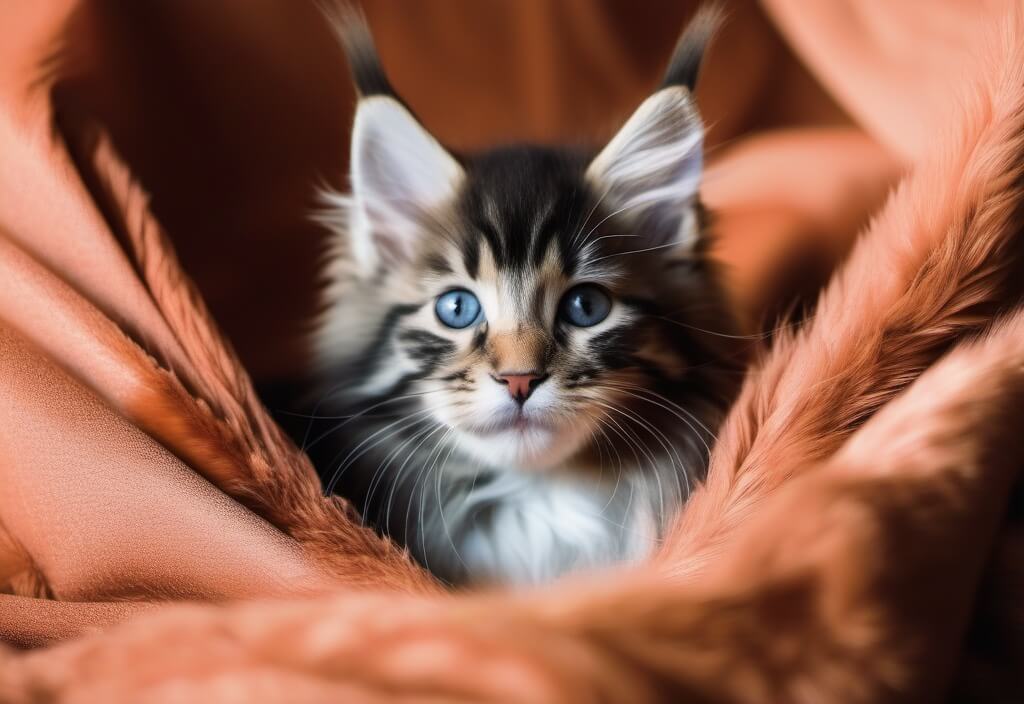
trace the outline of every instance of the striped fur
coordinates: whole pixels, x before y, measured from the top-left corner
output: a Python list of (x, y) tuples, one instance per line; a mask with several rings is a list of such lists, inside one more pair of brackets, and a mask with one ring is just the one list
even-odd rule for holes
[[(373, 523), (406, 545), (431, 571), (453, 582), (539, 582), (575, 570), (647, 555), (706, 467), (713, 432), (734, 392), (743, 357), (707, 251), (704, 216), (698, 200), (703, 129), (689, 90), (713, 19), (705, 12), (684, 35), (669, 69), (670, 83), (651, 96), (600, 153), (524, 145), (455, 157), (437, 143), (398, 98), (381, 68), (365, 24), (349, 12), (340, 31), (361, 97), (353, 129), (351, 195), (327, 194), (326, 220), (338, 233), (325, 316), (316, 337), (321, 367), (309, 410), (313, 420), (304, 440), (330, 489), (355, 497)], [(560, 303), (571, 287), (594, 284), (612, 296), (610, 315), (593, 327), (574, 327), (559, 316)], [(462, 330), (446, 328), (433, 312), (437, 296), (460, 288), (471, 292), (483, 306), (482, 320)], [(521, 408), (496, 378), (510, 370), (535, 372), (544, 379)]]

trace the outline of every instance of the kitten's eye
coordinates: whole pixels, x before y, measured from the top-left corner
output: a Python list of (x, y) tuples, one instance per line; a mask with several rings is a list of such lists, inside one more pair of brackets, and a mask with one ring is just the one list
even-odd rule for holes
[(481, 315), (481, 307), (475, 295), (465, 289), (459, 289), (445, 292), (436, 299), (435, 312), (439, 320), (445, 325), (451, 328), (458, 329), (466, 328), (477, 321)]
[(569, 290), (564, 296), (560, 305), (560, 313), (562, 318), (571, 324), (578, 327), (591, 327), (601, 322), (608, 316), (612, 304), (610, 296), (601, 288), (592, 284), (582, 284)]

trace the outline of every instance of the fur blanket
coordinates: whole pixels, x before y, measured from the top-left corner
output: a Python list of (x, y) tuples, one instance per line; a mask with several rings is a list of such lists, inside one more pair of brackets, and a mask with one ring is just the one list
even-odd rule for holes
[[(53, 108), (63, 57), (39, 64), (75, 3), (64, 1), (0, 8), (0, 26), (20, 28), (0, 48), (0, 415), (0, 636), (12, 646), (0, 651), (0, 698), (4, 701), (385, 701), (872, 702), (966, 698), (1021, 700), (1023, 537), (1013, 518), (1011, 497), (1024, 456), (1024, 313), (1016, 308), (1024, 278), (1024, 13), (990, 4), (974, 36), (977, 57), (941, 91), (920, 90), (927, 122), (862, 121), (908, 171), (825, 287), (803, 325), (779, 330), (754, 366), (718, 439), (707, 484), (695, 493), (660, 552), (652, 561), (527, 592), (448, 594), (392, 545), (363, 528), (344, 501), (323, 497), (311, 465), (271, 421), (244, 369), (181, 268), (148, 203), (104, 133)], [(850, 43), (822, 41), (805, 23), (836, 29), (851, 6), (835, 1), (828, 16), (797, 16), (796, 2), (766, 2), (769, 15), (840, 100), (855, 105), (896, 95), (859, 74), (836, 84), (835, 60)], [(722, 205), (725, 246), (740, 227), (742, 195), (744, 173), (759, 173), (782, 141), (725, 154), (708, 186), (708, 201)]]

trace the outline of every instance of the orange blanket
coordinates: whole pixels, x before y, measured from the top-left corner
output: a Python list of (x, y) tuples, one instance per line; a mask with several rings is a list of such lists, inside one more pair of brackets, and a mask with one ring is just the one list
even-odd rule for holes
[[(14, 701), (406, 701), (898, 701), (942, 698), (952, 691), (1015, 696), (1023, 624), (1011, 605), (1024, 586), (1013, 570), (1019, 531), (1002, 519), (1024, 452), (1016, 437), (1024, 412), (1024, 317), (1009, 310), (1021, 295), (1024, 115), (1024, 16), (1008, 3), (906, 3), (898, 12), (850, 2), (737, 4), (708, 68), (702, 103), (717, 135), (705, 198), (720, 214), (721, 256), (733, 265), (732, 292), (752, 322), (769, 318), (838, 259), (900, 169), (907, 173), (829, 283), (802, 329), (777, 331), (719, 436), (707, 485), (694, 496), (659, 555), (649, 563), (526, 593), (448, 595), (393, 546), (366, 531), (343, 501), (323, 498), (310, 464), (268, 419), (245, 368), (268, 388), (303, 363), (294, 324), (311, 305), (313, 284), (289, 296), (287, 285), (310, 273), (316, 245), (283, 243), (311, 229), (304, 216), (314, 179), (342, 173), (345, 97), (319, 95), (343, 75), (315, 9), (290, 2), (138, 5), (65, 0), (0, 7), (0, 385), (0, 636), (12, 645), (48, 647), (0, 653), (0, 699)], [(418, 48), (443, 68), (492, 51), (486, 32), (513, 38), (523, 79), (506, 87), (525, 119), (485, 113), (445, 119), (456, 93), (403, 91), (441, 137), (469, 146), (503, 136), (557, 139), (579, 127), (569, 109), (604, 89), (622, 113), (642, 90), (679, 21), (580, 2), (498, 5), (490, 27), (472, 6), (410, 5), (403, 21), (366, 2), (398, 84), (427, 69)], [(153, 194), (153, 206), (201, 288), (190, 283), (114, 146)], [(431, 34), (467, 37), (461, 21), (480, 33), (430, 54), (422, 45)], [(244, 369), (203, 305), (206, 298), (239, 347)]]

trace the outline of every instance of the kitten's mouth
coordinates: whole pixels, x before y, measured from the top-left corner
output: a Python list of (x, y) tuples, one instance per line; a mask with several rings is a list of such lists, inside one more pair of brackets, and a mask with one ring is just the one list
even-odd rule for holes
[(555, 413), (539, 409), (526, 409), (492, 416), (481, 422), (461, 426), (461, 440), (468, 451), (483, 462), (499, 469), (515, 469), (525, 471), (550, 469), (557, 466), (576, 451), (587, 435), (584, 427), (573, 422), (566, 423)]
[(538, 417), (534, 414), (527, 414), (523, 412), (519, 412), (514, 415), (496, 420), (486, 424), (472, 425), (467, 428), (475, 434), (483, 436), (496, 435), (510, 432), (523, 433), (540, 430), (551, 430), (553, 426), (549, 421)]

